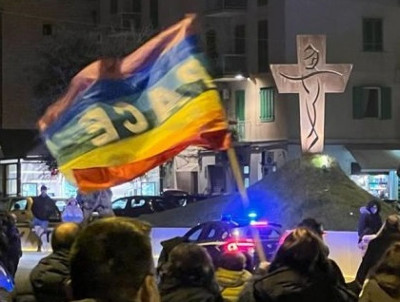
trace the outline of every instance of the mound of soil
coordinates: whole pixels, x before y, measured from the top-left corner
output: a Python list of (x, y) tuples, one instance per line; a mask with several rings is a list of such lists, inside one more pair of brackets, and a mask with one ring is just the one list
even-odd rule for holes
[[(282, 224), (284, 228), (291, 228), (299, 223), (303, 218), (312, 217), (323, 223), (325, 229), (332, 230), (352, 231), (356, 230), (359, 216), (359, 208), (365, 204), (374, 197), (354, 183), (341, 169), (335, 160), (325, 155), (310, 155), (288, 162), (276, 172), (269, 175), (248, 188), (250, 203), (249, 207), (244, 208), (238, 194), (222, 196), (201, 201), (184, 207), (150, 215), (141, 216), (141, 218), (150, 222), (155, 226), (168, 226), (175, 227), (192, 226), (205, 221), (219, 219), (223, 216), (231, 215), (233, 219), (246, 217), (250, 211), (258, 213), (258, 217)], [(383, 219), (393, 211), (390, 206), (382, 202), (382, 215)]]

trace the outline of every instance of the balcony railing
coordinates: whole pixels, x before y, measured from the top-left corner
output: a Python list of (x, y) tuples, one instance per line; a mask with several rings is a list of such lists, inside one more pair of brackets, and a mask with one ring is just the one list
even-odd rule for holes
[(232, 15), (243, 14), (246, 12), (247, 6), (247, 0), (207, 0), (206, 9), (206, 14), (209, 16), (228, 16)]

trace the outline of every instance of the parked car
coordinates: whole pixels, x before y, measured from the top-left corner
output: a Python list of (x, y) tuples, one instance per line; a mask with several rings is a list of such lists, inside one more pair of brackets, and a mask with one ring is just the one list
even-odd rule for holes
[(192, 195), (185, 191), (177, 189), (168, 189), (164, 191), (161, 195), (168, 200), (177, 204), (177, 206), (185, 206), (189, 203), (190, 203), (208, 198), (206, 197), (208, 196), (198, 195)]
[[(248, 258), (258, 262), (258, 258), (255, 252), (255, 244), (252, 235), (252, 228), (255, 228), (258, 232), (267, 260), (271, 260), (278, 247), (280, 238), (282, 234), (281, 225), (274, 223), (270, 223), (266, 221), (249, 221), (241, 223), (233, 221), (225, 221), (211, 221), (200, 224), (190, 229), (184, 236), (172, 238), (169, 242), (188, 242), (195, 243), (206, 248), (213, 260), (214, 264), (218, 265), (219, 256), (224, 252), (237, 250), (243, 252)], [(159, 260), (159, 267), (166, 259), (166, 252), (162, 250)], [(161, 243), (164, 247), (169, 245), (168, 240)]]
[(112, 202), (112, 208), (116, 216), (120, 216), (137, 217), (144, 214), (151, 214), (155, 212), (159, 212), (177, 207), (176, 204), (160, 196), (130, 196), (120, 198)]
[[(18, 223), (24, 223), (31, 222), (33, 218), (32, 210), (33, 197), (10, 197), (4, 198), (0, 201), (0, 209), (8, 211), (16, 215)], [(64, 210), (66, 203), (67, 199), (63, 198), (52, 198), (55, 202), (58, 209), (49, 219), (50, 223), (56, 223), (61, 222), (61, 218), (60, 213)]]

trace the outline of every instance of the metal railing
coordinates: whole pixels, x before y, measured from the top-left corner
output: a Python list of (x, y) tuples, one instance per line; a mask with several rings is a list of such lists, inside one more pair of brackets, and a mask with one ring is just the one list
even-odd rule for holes
[(247, 6), (247, 0), (207, 0), (206, 11), (211, 12), (209, 11), (228, 10), (246, 10)]

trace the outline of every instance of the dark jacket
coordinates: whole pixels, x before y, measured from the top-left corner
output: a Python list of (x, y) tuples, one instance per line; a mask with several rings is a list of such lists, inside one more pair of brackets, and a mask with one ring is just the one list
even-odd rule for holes
[[(359, 302), (400, 302), (400, 277), (394, 276), (396, 275), (392, 275), (380, 276), (379, 275), (371, 279), (366, 281), (360, 296)], [(387, 280), (382, 280), (382, 278), (385, 279)]]
[(32, 213), (35, 217), (41, 220), (48, 220), (51, 215), (58, 211), (54, 201), (48, 196), (47, 195), (44, 197), (41, 195), (33, 198)]
[(21, 242), (20, 235), (19, 231), (15, 225), (11, 225), (7, 227), (6, 234), (8, 241), (8, 247), (6, 253), (6, 262), (5, 264), (9, 272), (10, 272), (14, 277), (18, 266), (19, 260), (22, 255)]
[(219, 292), (219, 288), (216, 282), (208, 288), (203, 287), (195, 284), (191, 285), (184, 285), (178, 280), (174, 278), (170, 277), (166, 277), (160, 284), (160, 288), (161, 302), (224, 302)]
[(372, 214), (367, 207), (361, 207), (360, 210), (360, 216), (358, 225), (358, 229), (359, 241), (361, 240), (364, 235), (368, 235), (375, 234), (379, 231), (382, 226), (382, 220), (380, 216), (379, 211), (375, 214)]
[(357, 272), (356, 279), (362, 286), (370, 269), (377, 264), (380, 259), (391, 245), (396, 242), (400, 242), (400, 233), (391, 233), (389, 234), (382, 234), (371, 241), (368, 246), (367, 250), (363, 258), (359, 268)]
[(69, 261), (68, 259), (69, 251), (64, 249), (63, 250), (57, 251), (42, 259), (40, 261), (33, 269), (30, 275), (30, 280), (33, 287), (36, 298), (38, 302), (58, 302), (67, 301), (65, 289), (65, 283), (69, 275)]
[(308, 276), (303, 275), (287, 267), (281, 267), (266, 275), (255, 279), (248, 285), (239, 298), (239, 302), (322, 302), (353, 302), (357, 301), (357, 297), (348, 291), (341, 283), (334, 281), (331, 276), (327, 276), (326, 274), (321, 272)]
[(162, 266), (167, 263), (169, 255), (173, 248), (182, 243), (187, 242), (187, 241), (184, 237), (178, 236), (161, 242), (162, 248), (160, 255), (158, 259), (157, 270), (160, 272), (162, 270)]

